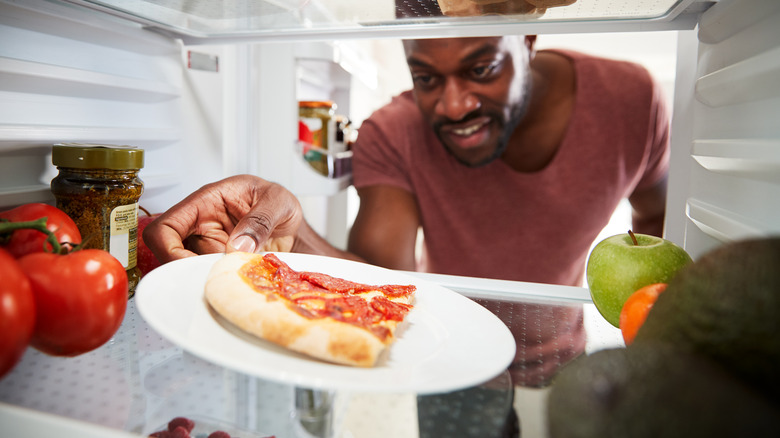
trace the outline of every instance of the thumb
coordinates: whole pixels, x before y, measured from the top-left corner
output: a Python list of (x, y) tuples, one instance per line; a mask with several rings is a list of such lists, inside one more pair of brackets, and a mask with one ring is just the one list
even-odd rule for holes
[(244, 252), (254, 253), (258, 246), (256, 239), (253, 235), (249, 234), (242, 234), (234, 237), (231, 237), (228, 243), (227, 252), (239, 251)]
[(262, 191), (251, 210), (238, 221), (230, 235), (227, 247), (227, 252), (236, 251), (252, 252), (273, 251), (290, 252), (302, 220), (302, 210), (297, 200), (293, 195), (286, 196), (289, 192), (278, 193), (275, 186)]

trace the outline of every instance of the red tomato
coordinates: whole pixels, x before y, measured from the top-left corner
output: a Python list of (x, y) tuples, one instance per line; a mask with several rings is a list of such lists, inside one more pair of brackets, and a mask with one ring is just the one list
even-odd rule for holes
[[(23, 205), (7, 211), (0, 212), (0, 219), (7, 219), (12, 222), (33, 221), (47, 216), (47, 228), (54, 233), (60, 243), (69, 242), (75, 244), (81, 243), (82, 237), (76, 224), (66, 213), (51, 205), (40, 203), (33, 203)], [(44, 251), (44, 244), (48, 236), (39, 230), (28, 229), (13, 231), (9, 241), (3, 245), (13, 256), (18, 258), (26, 254)], [(52, 251), (51, 245), (46, 242), (46, 251)]]
[(0, 378), (14, 367), (21, 358), (27, 347), (35, 326), (35, 307), (32, 289), (28, 280), (18, 263), (10, 253), (0, 247), (0, 334)]
[(125, 314), (128, 296), (128, 279), (123, 265), (106, 251), (95, 249), (85, 249), (62, 255), (42, 252), (29, 254), (18, 260), (31, 283), (36, 303), (36, 323), (31, 345), (44, 353), (60, 356), (75, 356), (96, 349), (110, 339), (117, 331)]
[(646, 319), (647, 315), (659, 296), (667, 287), (667, 283), (656, 283), (642, 287), (632, 294), (626, 301), (621, 311), (619, 322), (619, 326), (626, 345), (631, 345), (637, 332)]

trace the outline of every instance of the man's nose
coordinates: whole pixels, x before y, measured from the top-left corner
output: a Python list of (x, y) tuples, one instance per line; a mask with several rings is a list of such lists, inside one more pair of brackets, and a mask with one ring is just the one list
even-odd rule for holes
[(471, 92), (463, 80), (456, 78), (450, 78), (446, 80), (443, 91), (436, 105), (435, 110), (438, 115), (448, 118), (449, 120), (458, 121), (462, 119), (472, 112), (480, 107), (480, 102), (476, 95)]

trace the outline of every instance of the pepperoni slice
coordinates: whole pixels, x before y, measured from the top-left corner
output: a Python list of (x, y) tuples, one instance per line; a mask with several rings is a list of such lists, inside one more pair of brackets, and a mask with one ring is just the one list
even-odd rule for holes
[(355, 294), (373, 291), (379, 291), (389, 297), (403, 297), (411, 295), (417, 288), (413, 285), (386, 285), (378, 286), (363, 284), (330, 276), (326, 274), (310, 272), (300, 272), (301, 278), (318, 285), (329, 291), (346, 294)]
[[(363, 284), (315, 272), (299, 272), (294, 270), (274, 254), (269, 253), (256, 261), (245, 265), (240, 272), (258, 292), (265, 293), (269, 300), (284, 299), (290, 308), (302, 316), (311, 319), (329, 318), (365, 328), (384, 342), (392, 331), (380, 324), (383, 321), (402, 321), (412, 307), (408, 304), (394, 302), (387, 298), (407, 297), (416, 290), (416, 286), (391, 285), (375, 286)], [(368, 301), (361, 294), (372, 291), (378, 291), (382, 293)]]
[(412, 285), (383, 285), (378, 288), (387, 296), (392, 297), (405, 297), (410, 295), (416, 291), (416, 286)]
[(344, 294), (355, 294), (377, 289), (375, 287), (338, 278), (323, 273), (307, 272), (301, 272), (300, 277), (329, 291)]
[(399, 303), (391, 301), (386, 298), (378, 295), (371, 300), (370, 304), (373, 309), (381, 313), (384, 317), (384, 319), (396, 321), (402, 321), (412, 307), (413, 306), (403, 303)]

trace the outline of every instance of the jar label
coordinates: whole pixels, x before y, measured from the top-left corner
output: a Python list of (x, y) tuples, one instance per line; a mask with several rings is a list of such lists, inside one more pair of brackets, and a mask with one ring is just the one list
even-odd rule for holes
[(319, 148), (324, 149), (328, 148), (325, 125), (322, 119), (318, 118), (305, 117), (301, 117), (299, 127), (299, 140)]
[(117, 207), (112, 210), (110, 216), (110, 229), (109, 250), (110, 254), (120, 261), (126, 270), (136, 267), (137, 261), (137, 242), (138, 220), (138, 204), (134, 203)]

